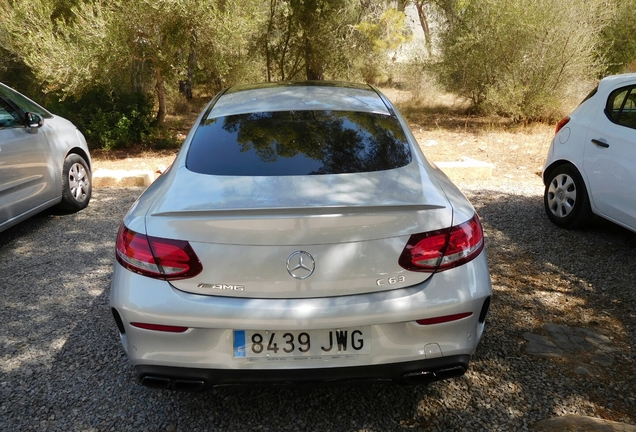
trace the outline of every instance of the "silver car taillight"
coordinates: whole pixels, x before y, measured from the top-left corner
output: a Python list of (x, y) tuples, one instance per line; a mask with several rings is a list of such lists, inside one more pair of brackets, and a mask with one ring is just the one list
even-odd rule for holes
[(446, 229), (411, 235), (398, 261), (401, 267), (411, 271), (434, 273), (447, 270), (468, 262), (477, 257), (482, 250), (484, 245), (483, 232), (479, 218), (476, 213), (472, 219), (459, 225)]
[(187, 241), (160, 238), (148, 236), (130, 230), (122, 224), (118, 232), (116, 248), (116, 259), (121, 265), (129, 270), (148, 277), (170, 280), (183, 279), (192, 277), (202, 272), (202, 266), (195, 252)]

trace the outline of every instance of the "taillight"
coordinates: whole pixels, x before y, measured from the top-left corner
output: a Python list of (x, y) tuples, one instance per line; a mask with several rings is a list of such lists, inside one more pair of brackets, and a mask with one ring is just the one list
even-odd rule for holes
[(557, 124), (555, 132), (555, 136), (570, 120), (570, 118), (571, 117), (567, 116), (563, 118), (557, 123)]
[(451, 269), (474, 259), (483, 249), (484, 243), (482, 226), (476, 213), (473, 218), (462, 224), (446, 229), (411, 235), (398, 261), (401, 267), (411, 271), (426, 272), (432, 273)]
[(148, 236), (130, 230), (122, 224), (118, 232), (116, 248), (116, 258), (121, 265), (132, 271), (148, 277), (170, 280), (190, 278), (202, 272), (202, 266), (193, 249), (187, 241), (160, 238)]

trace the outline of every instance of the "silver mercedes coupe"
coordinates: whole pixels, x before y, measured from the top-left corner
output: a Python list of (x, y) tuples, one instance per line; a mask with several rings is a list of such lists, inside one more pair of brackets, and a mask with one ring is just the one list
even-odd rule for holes
[(117, 236), (110, 304), (122, 343), (142, 385), (163, 389), (197, 391), (224, 385), (296, 384), (359, 381), (390, 381), (405, 384), (421, 384), (463, 375), (483, 334), (491, 296), (491, 285), (480, 220), (473, 207), (448, 177), (426, 159), (402, 116), (385, 96), (372, 86), (329, 82), (296, 82), (236, 86), (219, 93), (206, 107), (193, 126), (172, 166), (141, 195), (124, 219)]

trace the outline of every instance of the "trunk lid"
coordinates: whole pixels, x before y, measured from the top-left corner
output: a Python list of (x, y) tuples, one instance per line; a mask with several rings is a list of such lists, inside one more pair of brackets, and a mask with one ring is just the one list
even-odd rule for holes
[(449, 227), (452, 222), (452, 209), (443, 191), (425, 169), (413, 162), (402, 168), (368, 173), (280, 177), (214, 176), (194, 173), (182, 167), (172, 171), (161, 187), (164, 191), (149, 209), (146, 220), (147, 235), (188, 240), (203, 265), (203, 272), (193, 278), (171, 282), (176, 289), (198, 294), (260, 298), (304, 298), (358, 294), (404, 287), (424, 281), (430, 274), (408, 272), (398, 265), (398, 259), (411, 234)]

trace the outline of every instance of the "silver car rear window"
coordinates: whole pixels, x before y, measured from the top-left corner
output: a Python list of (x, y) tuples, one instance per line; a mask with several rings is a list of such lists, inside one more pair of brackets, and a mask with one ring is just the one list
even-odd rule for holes
[(407, 165), (412, 159), (409, 144), (398, 120), (394, 116), (366, 112), (302, 110), (304, 111), (291, 111), (264, 112), (234, 115), (203, 120), (195, 133), (186, 158), (186, 167), (190, 170), (201, 174), (234, 176), (281, 176), (335, 174), (370, 172), (394, 169)]

